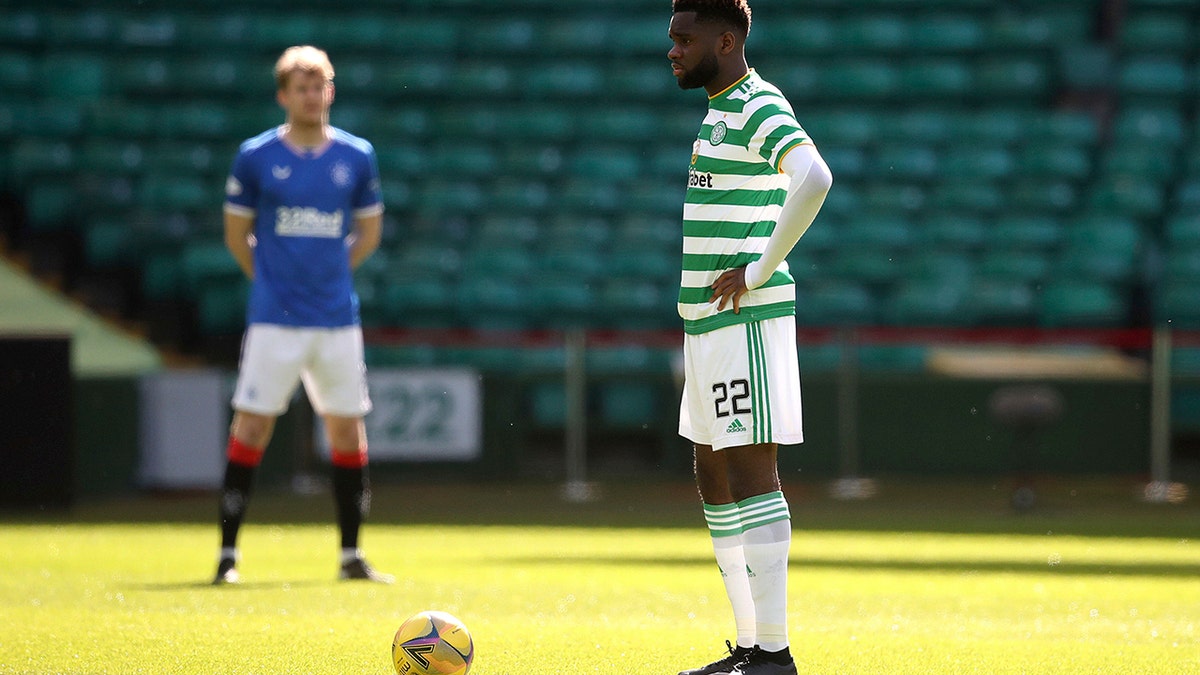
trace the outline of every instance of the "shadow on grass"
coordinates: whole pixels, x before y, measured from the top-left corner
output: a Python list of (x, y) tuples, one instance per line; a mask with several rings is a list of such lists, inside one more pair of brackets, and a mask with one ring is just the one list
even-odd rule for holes
[(171, 592), (208, 589), (215, 591), (242, 591), (265, 590), (295, 589), (321, 587), (337, 583), (333, 581), (307, 580), (299, 581), (244, 581), (234, 584), (215, 585), (208, 581), (171, 582), (139, 584), (128, 586), (132, 590), (155, 592)]
[[(855, 571), (872, 571), (962, 574), (1048, 574), (1066, 576), (1103, 576), (1126, 577), (1140, 576), (1194, 578), (1196, 574), (1196, 565), (1184, 563), (1157, 563), (1140, 561), (1131, 563), (1067, 561), (1057, 563), (1008, 560), (985, 561), (964, 559), (930, 560), (833, 560), (826, 558), (800, 557), (792, 555), (788, 567), (795, 569), (821, 569)], [(640, 567), (715, 567), (715, 560), (710, 556), (675, 557), (637, 556), (579, 556), (562, 555), (542, 558), (525, 557), (505, 559), (511, 564), (532, 566), (543, 565), (586, 565)]]

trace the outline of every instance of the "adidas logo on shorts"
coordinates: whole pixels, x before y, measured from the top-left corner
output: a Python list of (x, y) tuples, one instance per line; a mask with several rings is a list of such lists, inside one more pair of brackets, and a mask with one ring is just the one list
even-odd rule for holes
[(746, 431), (746, 427), (736, 418), (727, 426), (726, 433), (734, 433)]

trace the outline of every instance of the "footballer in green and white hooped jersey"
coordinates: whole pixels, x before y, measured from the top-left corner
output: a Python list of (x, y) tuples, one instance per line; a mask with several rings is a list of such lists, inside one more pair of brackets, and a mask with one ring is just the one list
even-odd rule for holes
[(787, 573), (792, 520), (777, 472), (777, 445), (802, 442), (800, 386), (795, 333), (795, 291), (785, 258), (818, 213), (832, 182), (831, 174), (781, 93), (747, 66), (744, 49), (752, 17), (745, 0), (673, 0), (668, 58), (681, 89), (704, 88), (709, 96), (709, 109), (693, 147), (683, 217), (683, 258), (678, 310), (684, 322), (684, 384), (679, 431), (694, 443), (696, 478), (717, 564), (733, 611), (737, 646), (726, 641), (728, 655), (679, 675), (796, 675), (787, 634)]

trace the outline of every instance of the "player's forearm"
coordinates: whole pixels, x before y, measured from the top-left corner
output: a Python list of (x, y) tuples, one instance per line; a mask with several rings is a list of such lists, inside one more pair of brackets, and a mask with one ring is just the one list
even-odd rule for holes
[(785, 159), (784, 169), (791, 177), (787, 195), (774, 229), (760, 258), (746, 266), (745, 283), (748, 289), (753, 289), (765, 284), (815, 219), (832, 184), (832, 176), (827, 166), (814, 147), (810, 145), (802, 145), (792, 150)]
[(379, 248), (381, 241), (381, 221), (378, 216), (372, 216), (370, 220), (364, 220), (359, 222), (350, 237), (349, 246), (349, 253), (351, 269), (355, 269)]

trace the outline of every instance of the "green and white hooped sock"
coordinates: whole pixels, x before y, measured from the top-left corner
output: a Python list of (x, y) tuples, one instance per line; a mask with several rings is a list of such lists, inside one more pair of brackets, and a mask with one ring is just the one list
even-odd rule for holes
[(787, 587), (788, 555), (791, 537), (790, 511), (782, 492), (777, 491), (749, 498), (737, 503), (743, 531), (741, 538), (744, 558), (747, 566), (755, 619), (755, 635), (758, 646), (767, 651), (778, 651), (788, 647), (787, 626)]
[(755, 610), (747, 572), (746, 560), (744, 556), (739, 512), (736, 504), (713, 505), (705, 503), (703, 507), (706, 520), (709, 528), (716, 559), (734, 615), (738, 646), (749, 648), (755, 645)]

